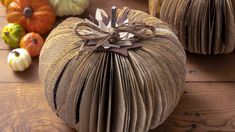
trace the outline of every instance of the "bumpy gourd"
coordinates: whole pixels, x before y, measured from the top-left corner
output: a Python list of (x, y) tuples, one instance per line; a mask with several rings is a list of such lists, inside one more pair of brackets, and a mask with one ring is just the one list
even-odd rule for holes
[(31, 63), (31, 59), (30, 55), (27, 50), (20, 48), (16, 49), (15, 49), (10, 52), (7, 59), (8, 63), (10, 67), (13, 71), (23, 71), (28, 68), (29, 68), (29, 67)]
[(88, 6), (89, 4), (89, 0), (49, 0), (49, 2), (54, 9), (56, 13), (57, 16), (61, 16), (76, 15), (81, 15)]
[(18, 24), (14, 23), (10, 23), (8, 24), (3, 28), (2, 33), (2, 38), (7, 45), (12, 48), (16, 48), (20, 46), (19, 45), (21, 39), (25, 34), (25, 30)]

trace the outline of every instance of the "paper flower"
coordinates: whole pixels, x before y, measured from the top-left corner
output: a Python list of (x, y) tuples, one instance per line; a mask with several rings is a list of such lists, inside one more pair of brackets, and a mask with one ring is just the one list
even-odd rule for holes
[[(111, 27), (111, 20), (108, 16), (106, 12), (103, 10), (98, 8), (96, 11), (95, 17), (91, 16), (90, 15), (91, 21), (85, 18), (85, 21), (91, 22), (98, 26), (101, 29), (107, 32), (111, 32), (109, 31), (113, 30), (113, 27)], [(134, 37), (134, 35), (130, 33), (126, 32), (120, 32), (119, 35), (120, 40), (118, 41), (114, 44), (112, 44), (108, 41), (105, 42), (105, 44), (103, 44), (103, 48), (105, 49), (114, 48), (119, 48), (125, 46), (130, 46), (132, 45), (132, 41), (131, 43), (130, 38)], [(118, 18), (116, 22), (116, 27), (120, 25), (120, 24), (124, 24), (129, 22), (129, 19), (128, 21), (127, 16), (123, 16), (119, 18)], [(89, 41), (88, 45), (92, 45), (97, 43), (93, 41)], [(90, 32), (86, 32), (87, 35)], [(92, 34), (92, 30), (90, 33)]]

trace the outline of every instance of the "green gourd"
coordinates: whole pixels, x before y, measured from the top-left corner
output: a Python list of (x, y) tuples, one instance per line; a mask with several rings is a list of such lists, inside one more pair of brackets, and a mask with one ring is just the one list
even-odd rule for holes
[(21, 25), (14, 23), (10, 23), (8, 24), (3, 28), (2, 33), (2, 38), (7, 45), (11, 48), (15, 48), (19, 47), (19, 45), (21, 38), (25, 35), (25, 31)]

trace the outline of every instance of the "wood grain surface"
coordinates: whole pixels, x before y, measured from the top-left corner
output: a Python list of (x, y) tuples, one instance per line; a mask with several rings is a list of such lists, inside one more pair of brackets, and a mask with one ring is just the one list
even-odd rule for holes
[(94, 15), (97, 8), (99, 8), (104, 9), (110, 16), (111, 12), (111, 7), (113, 6), (117, 6), (118, 8), (127, 7), (134, 9), (142, 10), (143, 11), (148, 12), (148, 0), (91, 0), (90, 7), (88, 8), (86, 13), (89, 14), (90, 14)]
[(13, 72), (8, 65), (7, 60), (8, 53), (11, 51), (7, 50), (0, 50), (0, 83), (11, 83), (16, 82), (14, 83), (31, 82), (39, 82), (38, 69), (38, 58), (33, 58), (33, 62), (30, 67), (30, 68), (23, 72)]
[[(1, 17), (0, 15), (0, 31), (2, 31), (2, 29), (3, 29), (6, 24), (7, 26), (7, 21), (5, 17)], [(4, 42), (2, 39), (2, 35), (1, 34), (0, 45), (0, 50), (6, 49), (10, 49), (9, 48)], [(0, 10), (1, 12), (1, 7)], [(1, 5), (1, 4), (0, 3), (0, 5)]]
[[(216, 132), (221, 131), (235, 131), (235, 107), (234, 102), (235, 98), (234, 93), (235, 95), (235, 83), (196, 83), (192, 82), (186, 84), (185, 92), (182, 97), (178, 106), (168, 120), (159, 127), (151, 132), (173, 132), (196, 131), (194, 132), (212, 131)], [(36, 131), (55, 132), (74, 132), (74, 130), (70, 128), (59, 119), (50, 109), (47, 104), (45, 99), (43, 90), (40, 83), (0, 83), (0, 102), (1, 106), (0, 113), (0, 132), (23, 132), (28, 131), (32, 132)]]
[(186, 64), (187, 72), (187, 76), (186, 80), (190, 82), (215, 82), (234, 82), (235, 80), (235, 52), (233, 52), (233, 53), (225, 55), (213, 56), (208, 56), (193, 54), (187, 53), (187, 66)]
[(0, 2), (0, 18), (2, 16), (6, 16), (6, 10)]
[[(206, 56), (191, 54), (187, 53), (187, 81), (185, 89), (179, 104), (168, 120), (156, 129), (150, 132), (185, 132), (189, 131), (198, 132), (203, 132), (208, 131), (212, 132), (231, 131), (229, 132), (235, 131), (235, 53), (219, 56)], [(24, 72), (20, 73), (15, 73), (11, 71), (7, 64), (6, 58), (10, 50), (3, 42), (0, 37), (0, 132), (74, 132), (74, 130), (70, 128), (53, 113), (48, 106), (44, 96), (44, 92), (39, 80), (38, 73), (38, 59), (34, 57), (32, 66)], [(113, 3), (118, 6), (129, 6), (136, 9), (140, 9), (147, 12), (148, 0), (94, 0), (90, 2), (92, 6), (88, 9), (86, 14), (92, 14), (97, 7), (108, 10)], [(6, 24), (5, 15), (6, 12), (0, 3), (0, 31)]]
[(59, 119), (50, 109), (45, 99), (43, 89), (39, 83), (0, 83), (0, 103), (1, 107), (0, 112), (0, 131), (3, 132), (74, 132), (74, 130), (65, 125), (64, 122)]
[(210, 131), (211, 132), (222, 132), (226, 131), (235, 132), (235, 83), (200, 83), (190, 82), (192, 83), (187, 83), (185, 91), (181, 99), (179, 104), (169, 119), (163, 124), (153, 132), (183, 132), (187, 131), (200, 132)]

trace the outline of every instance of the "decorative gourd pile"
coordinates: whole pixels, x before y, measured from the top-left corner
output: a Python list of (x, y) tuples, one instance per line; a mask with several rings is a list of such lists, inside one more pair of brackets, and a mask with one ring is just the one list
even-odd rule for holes
[(193, 53), (204, 54), (213, 54), (213, 55), (230, 53), (234, 50), (235, 46), (235, 11), (232, 1), (234, 4), (234, 0), (164, 0), (161, 11), (160, 18), (174, 27), (178, 31), (178, 35), (182, 43), (186, 50)]
[[(43, 38), (39, 35), (45, 35), (51, 30), (56, 19), (56, 15), (60, 16), (73, 15), (81, 15), (88, 6), (89, 4), (89, 0), (49, 0), (1, 0), (1, 3), (6, 7), (7, 13), (7, 20), (9, 23), (2, 31), (2, 37), (5, 43), (12, 49), (17, 48), (22, 48), (26, 49), (26, 53), (28, 51), (31, 57), (39, 56), (42, 47), (44, 42)], [(19, 51), (25, 51), (20, 49), (11, 52), (8, 57), (8, 63), (13, 71), (22, 71), (28, 68), (30, 65), (23, 65), (26, 60), (23, 56), (23, 59)], [(14, 61), (16, 63), (10, 63)]]
[[(150, 32), (145, 31), (145, 27), (153, 27), (156, 32), (153, 37), (146, 40), (137, 41), (138, 44), (142, 46), (135, 49), (131, 49), (127, 50), (128, 56), (121, 54), (114, 50), (91, 50), (91, 52), (85, 52), (86, 50), (98, 46), (101, 42), (92, 42), (92, 46), (88, 45), (84, 38), (90, 38), (99, 36), (104, 37), (104, 28), (100, 29), (86, 21), (82, 19), (73, 17), (67, 19), (55, 28), (49, 35), (43, 47), (40, 55), (39, 70), (41, 80), (42, 80), (48, 102), (54, 112), (70, 126), (76, 129), (80, 132), (109, 131), (115, 131), (119, 132), (128, 131), (136, 131), (143, 132), (155, 128), (167, 119), (176, 106), (182, 93), (185, 80), (185, 53), (183, 47), (174, 33), (167, 25), (160, 20), (140, 11), (125, 8), (117, 11), (117, 15), (118, 19), (125, 15), (127, 16), (129, 23), (136, 24), (141, 23), (145, 25), (142, 29), (137, 27), (137, 30), (131, 30), (129, 31), (142, 33), (138, 35), (146, 35)], [(75, 30), (77, 26), (83, 24), (84, 28), (80, 30)], [(84, 35), (83, 37), (78, 37), (77, 34)], [(118, 44), (125, 45), (122, 41)], [(85, 27), (89, 25), (94, 28)], [(97, 32), (98, 36), (93, 34)], [(107, 16), (102, 12), (103, 16)], [(135, 42), (131, 43), (135, 46)], [(119, 48), (119, 45), (114, 46)]]
[[(7, 13), (6, 17), (9, 24), (5, 26), (2, 32), (2, 37), (5, 43), (12, 49), (17, 48), (23, 48), (27, 50), (17, 49), (12, 51), (8, 56), (8, 63), (13, 71), (22, 71), (26, 69), (30, 66), (27, 62), (31, 62), (31, 57), (39, 56), (42, 47), (44, 43), (44, 39), (40, 36), (47, 33), (51, 30), (56, 18), (53, 8), (49, 4), (47, 0), (1, 0), (2, 4), (6, 7)], [(30, 61), (26, 59), (30, 57)], [(28, 51), (30, 53), (24, 53)]]

